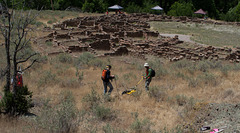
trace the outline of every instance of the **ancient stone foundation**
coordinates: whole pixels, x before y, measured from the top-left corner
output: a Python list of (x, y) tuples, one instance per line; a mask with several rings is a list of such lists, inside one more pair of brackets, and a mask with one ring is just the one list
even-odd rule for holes
[(233, 49), (225, 47), (224, 48), (220, 48), (209, 46), (201, 46), (194, 48), (185, 48), (178, 46), (184, 41), (180, 41), (177, 36), (173, 37), (173, 38), (161, 36), (158, 32), (149, 30), (150, 26), (148, 23), (149, 21), (180, 22), (185, 22), (208, 23), (223, 25), (223, 24), (234, 25), (240, 25), (240, 23), (215, 22), (213, 21), (193, 18), (183, 17), (178, 17), (164, 16), (148, 14), (136, 14), (124, 15), (111, 15), (107, 16), (85, 17), (80, 17), (72, 19), (67, 20), (61, 23), (55, 24), (53, 27), (52, 32), (44, 37), (38, 38), (39, 46), (41, 43), (52, 42), (57, 49), (59, 49), (59, 52), (49, 53), (50, 54), (55, 54), (65, 52), (82, 52), (87, 51), (92, 52), (96, 54), (98, 50), (106, 51), (105, 56), (118, 56), (130, 54), (136, 56), (143, 57), (143, 58), (147, 55), (152, 55), (169, 59), (171, 61), (176, 61), (184, 59), (188, 59), (194, 61), (207, 59), (212, 60), (227, 60), (231, 62), (240, 62), (240, 49)]

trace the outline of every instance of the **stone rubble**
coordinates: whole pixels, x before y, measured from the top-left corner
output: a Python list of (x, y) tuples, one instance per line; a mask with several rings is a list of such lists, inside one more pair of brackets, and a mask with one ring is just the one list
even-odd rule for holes
[(225, 47), (221, 48), (210, 46), (199, 46), (195, 48), (184, 48), (177, 45), (183, 43), (183, 41), (180, 41), (177, 35), (173, 38), (161, 36), (158, 32), (152, 31), (150, 29), (149, 21), (179, 22), (184, 22), (209, 23), (222, 25), (225, 24), (240, 25), (239, 23), (216, 22), (208, 20), (196, 19), (197, 18), (179, 17), (164, 16), (149, 14), (141, 13), (133, 13), (135, 14), (123, 15), (115, 15), (103, 16), (79, 17), (72, 19), (67, 20), (61, 23), (55, 24), (53, 26), (52, 33), (44, 37), (37, 39), (41, 40), (45, 40), (41, 42), (52, 42), (55, 47), (61, 47), (62, 51), (70, 53), (75, 52), (81, 52), (88, 51), (97, 54), (97, 52), (95, 51), (102, 50), (107, 52), (102, 56), (119, 56), (128, 54), (145, 58), (145, 55), (152, 55), (169, 59), (171, 61), (176, 61), (184, 59), (188, 59), (194, 61), (206, 59), (213, 60), (227, 60), (231, 62), (240, 62), (240, 48), (233, 49)]

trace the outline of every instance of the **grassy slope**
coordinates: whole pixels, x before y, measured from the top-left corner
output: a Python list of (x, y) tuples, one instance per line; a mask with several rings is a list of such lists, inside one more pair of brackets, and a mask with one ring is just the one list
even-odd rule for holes
[(178, 34), (190, 35), (192, 40), (200, 43), (215, 46), (239, 46), (240, 38), (240, 27), (238, 26), (234, 26), (206, 24), (190, 23), (185, 23), (187, 24), (182, 23), (172, 22), (150, 22), (151, 28), (152, 30), (156, 30), (160, 32), (158, 33)]
[[(168, 62), (161, 59), (162, 63), (159, 64), (155, 61), (155, 69), (161, 65), (162, 75), (158, 75), (159, 77), (152, 80), (151, 87), (159, 88), (159, 95), (155, 98), (150, 97), (145, 91), (143, 82), (139, 85), (138, 89), (141, 93), (135, 96), (129, 96), (127, 95), (118, 97), (118, 92), (120, 93), (127, 88), (133, 87), (140, 79), (141, 76), (144, 71), (143, 65), (145, 61), (130, 57), (112, 57), (101, 59), (103, 63), (103, 67), (110, 59), (110, 64), (113, 66), (112, 73), (116, 75), (119, 79), (116, 84), (113, 82), (115, 88), (112, 94), (113, 100), (112, 102), (104, 102), (105, 106), (109, 107), (113, 110), (117, 112), (117, 117), (112, 120), (103, 121), (94, 119), (88, 123), (80, 123), (79, 132), (89, 131), (82, 126), (85, 125), (92, 125), (91, 129), (98, 128), (98, 132), (102, 132), (102, 127), (109, 123), (112, 127), (127, 131), (131, 131), (131, 125), (134, 121), (134, 120), (131, 114), (134, 112), (138, 112), (141, 119), (147, 118), (153, 123), (151, 128), (158, 131), (165, 127), (172, 129), (177, 125), (183, 123), (183, 121), (179, 114), (183, 114), (183, 109), (190, 105), (186, 104), (183, 106), (179, 104), (179, 96), (185, 96), (182, 101), (190, 102), (189, 97), (194, 97), (194, 99), (208, 103), (214, 102), (221, 103), (238, 103), (240, 95), (239, 90), (239, 80), (240, 73), (232, 69), (232, 67), (239, 68), (230, 64), (225, 63), (226, 67), (232, 66), (231, 69), (225, 70), (223, 66), (216, 69), (205, 68), (208, 70), (208, 74), (212, 74), (216, 81), (207, 82), (203, 79), (209, 80), (208, 77), (199, 78), (199, 75), (204, 75), (200, 68), (205, 66), (207, 65), (196, 64), (199, 68), (193, 68), (185, 67), (181, 69), (178, 64)], [(43, 99), (52, 99), (53, 104), (57, 102), (60, 92), (64, 90), (71, 90), (76, 101), (76, 105), (79, 110), (85, 109), (85, 106), (82, 101), (83, 97), (90, 93), (92, 89), (96, 90), (99, 95), (101, 95), (103, 91), (102, 81), (100, 79), (101, 71), (101, 67), (96, 67), (90, 66), (82, 69), (78, 69), (78, 73), (83, 73), (81, 85), (78, 80), (77, 82), (76, 69), (73, 62), (65, 64), (58, 61), (59, 56), (51, 56), (46, 63), (35, 65), (32, 69), (24, 74), (24, 84), (28, 85), (34, 96), (34, 100), (39, 102)], [(29, 128), (29, 125), (34, 127), (34, 123), (30, 122), (27, 123), (19, 121), (5, 121), (5, 119), (1, 119), (1, 128), (5, 131), (17, 131), (28, 132), (33, 131), (38, 132), (42, 132), (37, 129)], [(187, 26), (180, 24), (179, 32), (175, 32), (174, 26), (170, 26), (163, 23), (157, 23), (162, 27), (160, 31), (164, 33), (195, 34), (196, 27), (192, 27), (193, 31)], [(44, 19), (38, 18), (38, 21), (47, 22), (52, 18), (51, 14)], [(41, 114), (41, 108), (33, 108), (32, 111), (37, 114)], [(186, 62), (187, 66), (191, 66), (192, 62)], [(232, 91), (231, 95), (227, 95), (229, 91)], [(196, 87), (192, 87), (191, 84), (196, 84)], [(59, 16), (59, 12), (53, 15)], [(51, 72), (52, 76), (46, 75)], [(217, 38), (222, 38), (222, 36), (217, 36)], [(149, 61), (154, 61), (151, 57)], [(160, 98), (159, 102), (155, 101)], [(193, 81), (189, 79), (197, 79)], [(74, 12), (72, 16), (76, 15)], [(192, 120), (194, 117), (188, 119)]]

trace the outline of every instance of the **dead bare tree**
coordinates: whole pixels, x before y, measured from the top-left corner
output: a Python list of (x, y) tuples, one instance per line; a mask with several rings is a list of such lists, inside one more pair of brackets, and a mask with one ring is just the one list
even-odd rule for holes
[[(1, 11), (0, 27), (1, 33), (3, 36), (5, 40), (4, 47), (5, 45), (6, 56), (6, 60), (7, 64), (6, 69), (3, 73), (6, 77), (6, 84), (5, 91), (9, 91), (10, 89), (11, 81), (11, 77), (13, 77), (13, 93), (15, 94), (17, 86), (17, 81), (16, 76), (19, 71), (18, 68), (21, 64), (28, 62), (35, 56), (37, 55), (37, 53), (32, 51), (30, 46), (31, 42), (31, 36), (30, 34), (33, 30), (30, 26), (35, 20), (38, 14), (33, 15), (30, 10), (26, 13), (23, 9), (25, 8), (23, 7), (22, 6), (22, 10), (14, 10), (14, 2), (12, 2), (11, 8), (11, 10), (7, 4), (7, 0), (3, 0)], [(31, 63), (21, 70), (24, 71), (32, 67), (35, 62), (37, 62), (36, 58), (35, 60), (31, 60)]]

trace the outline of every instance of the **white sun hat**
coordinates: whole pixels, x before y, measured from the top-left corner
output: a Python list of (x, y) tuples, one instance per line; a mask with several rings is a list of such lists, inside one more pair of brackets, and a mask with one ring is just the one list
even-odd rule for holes
[(146, 63), (145, 62), (144, 67), (149, 67), (149, 65), (150, 64)]

